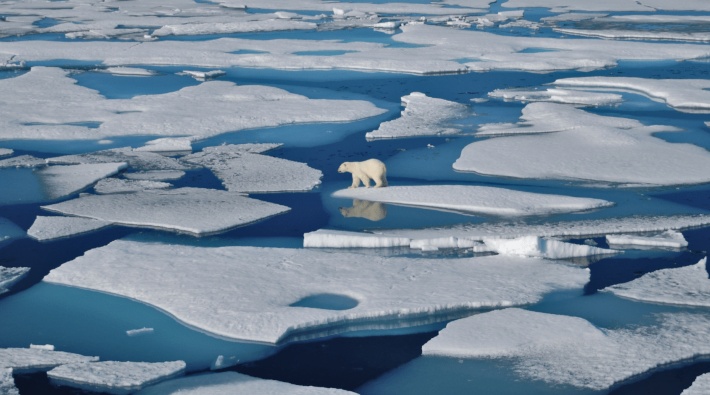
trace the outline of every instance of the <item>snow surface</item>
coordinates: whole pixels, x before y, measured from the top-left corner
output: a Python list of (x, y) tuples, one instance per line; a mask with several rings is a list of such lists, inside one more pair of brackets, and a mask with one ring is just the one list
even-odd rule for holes
[(663, 269), (645, 274), (641, 277), (629, 282), (605, 288), (604, 291), (611, 292), (619, 296), (631, 299), (649, 302), (669, 304), (710, 307), (710, 280), (706, 269), (707, 257), (702, 259), (697, 264), (679, 268)]
[(125, 193), (142, 191), (150, 189), (166, 189), (171, 187), (172, 185), (165, 182), (145, 180), (129, 180), (114, 178), (108, 178), (98, 181), (94, 187), (95, 193), (104, 194)]
[(11, 368), (0, 368), (0, 394), (7, 395), (20, 395), (19, 390), (15, 387), (14, 380), (12, 375), (13, 369)]
[(495, 238), (484, 238), (483, 242), (490, 250), (503, 255), (513, 255), (531, 257), (540, 257), (552, 259), (564, 259), (578, 257), (584, 257), (615, 254), (619, 251), (610, 250), (587, 245), (574, 244), (552, 239), (541, 238), (534, 236), (527, 236), (512, 239), (493, 237)]
[(164, 152), (171, 152), (192, 151), (192, 142), (190, 138), (162, 138), (149, 141), (142, 147), (135, 148), (135, 151)]
[(139, 172), (123, 173), (122, 176), (127, 179), (134, 180), (164, 181), (176, 180), (181, 178), (185, 175), (185, 171), (159, 170), (155, 170), (153, 171), (143, 171)]
[(26, 267), (6, 267), (0, 266), (0, 295), (9, 291), (12, 285), (19, 281), (29, 272), (30, 268)]
[(46, 160), (29, 155), (22, 155), (1, 160), (0, 161), (0, 168), (25, 167), (37, 167), (46, 165)]
[(58, 351), (54, 351), (32, 348), (0, 348), (0, 368), (4, 367), (11, 368), (15, 374), (24, 374), (50, 370), (55, 367), (66, 364), (98, 361), (98, 357), (91, 357), (70, 353)]
[(672, 248), (685, 248), (688, 244), (681, 232), (670, 230), (659, 234), (653, 235), (606, 235), (607, 244), (617, 246), (638, 246), (649, 247)]
[(168, 157), (157, 153), (135, 150), (129, 147), (106, 150), (74, 155), (67, 155), (46, 159), (49, 164), (89, 164), (113, 162), (124, 162), (128, 164), (130, 168), (138, 170), (165, 170), (182, 171), (190, 168), (190, 167), (174, 158)]
[(704, 170), (710, 168), (710, 152), (703, 148), (690, 144), (670, 143), (651, 135), (660, 131), (678, 131), (674, 127), (645, 126), (637, 120), (595, 115), (567, 105), (548, 103), (531, 103), (526, 106), (523, 113), (523, 120), (520, 124), (497, 127), (496, 134), (535, 133), (530, 135), (499, 137), (475, 142), (465, 147), (460, 156), (453, 166), (457, 170), (499, 176), (522, 178), (563, 179), (582, 181), (595, 181), (622, 184), (655, 186), (705, 183), (710, 181), (710, 172)]
[(59, 366), (46, 373), (53, 385), (68, 386), (84, 390), (120, 395), (131, 394), (143, 388), (175, 377), (183, 374), (186, 366), (185, 362), (179, 361), (151, 363), (145, 362), (126, 362), (107, 361), (103, 362), (92, 362), (69, 364)]
[(207, 147), (201, 152), (186, 156), (182, 160), (207, 167), (221, 180), (226, 189), (232, 192), (254, 193), (308, 191), (320, 184), (323, 175), (321, 171), (310, 167), (306, 164), (260, 154), (260, 153), (277, 147), (276, 144), (244, 144), (240, 145), (224, 145), (213, 147)]
[(137, 393), (137, 395), (225, 395), (242, 394), (275, 395), (287, 394), (292, 395), (354, 395), (354, 392), (331, 388), (324, 388), (309, 386), (302, 386), (271, 380), (261, 379), (230, 371), (219, 373), (192, 375), (191, 376), (168, 381), (145, 389)]
[(511, 364), (516, 374), (528, 379), (542, 380), (551, 384), (564, 384), (596, 390), (605, 390), (616, 384), (670, 364), (710, 355), (710, 347), (707, 343), (707, 332), (710, 328), (710, 319), (702, 314), (672, 313), (658, 315), (659, 325), (655, 327), (638, 327), (626, 329), (599, 329), (582, 318), (526, 311), (521, 309), (512, 308), (476, 315), (452, 322), (433, 339), (423, 346), (423, 355), (437, 355), (458, 358), (497, 358)]
[(34, 222), (27, 232), (29, 236), (39, 241), (49, 241), (66, 237), (71, 237), (90, 232), (99, 230), (103, 228), (111, 225), (111, 223), (94, 219), (77, 217), (47, 216), (37, 216)]
[(289, 207), (249, 198), (240, 194), (218, 190), (197, 188), (180, 188), (172, 190), (149, 190), (128, 194), (88, 195), (75, 199), (43, 207), (43, 209), (68, 215), (84, 217), (126, 226), (154, 228), (201, 236), (223, 232), (232, 228), (245, 225), (289, 211)]
[(43, 168), (35, 172), (43, 186), (48, 200), (53, 200), (70, 195), (83, 190), (102, 179), (116, 174), (127, 167), (126, 163), (97, 163), (95, 164), (84, 164), (64, 166), (51, 166)]
[[(538, 259), (495, 256), (446, 260), (393, 258), (302, 249), (239, 247), (208, 248), (135, 242), (119, 240), (93, 250), (51, 271), (44, 281), (100, 291), (127, 297), (155, 306), (190, 326), (226, 338), (274, 343), (332, 335), (356, 329), (381, 329), (413, 326), (439, 321), (445, 316), (457, 315), (477, 309), (529, 304), (537, 301), (548, 291), (564, 289), (581, 289), (589, 278), (588, 270)], [(357, 306), (347, 310), (290, 306), (306, 297), (320, 294), (335, 294), (357, 300)], [(160, 276), (148, 275), (160, 272)]]
[(544, 90), (514, 89), (497, 89), (488, 93), (488, 97), (499, 98), (508, 101), (514, 100), (524, 102), (549, 102), (578, 105), (591, 106), (602, 106), (622, 103), (622, 96), (617, 94), (593, 92), (555, 88), (548, 88)]
[(462, 128), (451, 124), (455, 120), (467, 116), (469, 112), (468, 107), (462, 104), (442, 99), (429, 97), (419, 92), (414, 92), (401, 98), (404, 108), (399, 118), (381, 123), (378, 129), (365, 134), (368, 140), (409, 137), (431, 135), (450, 135), (460, 133)]
[(13, 154), (14, 152), (12, 149), (0, 148), (0, 157), (8, 156)]
[(342, 198), (349, 198), (386, 203), (484, 215), (505, 216), (546, 215), (555, 213), (581, 211), (610, 206), (614, 203), (598, 199), (580, 198), (558, 195), (532, 193), (493, 187), (458, 185), (431, 185), (429, 186), (392, 186), (385, 188), (365, 188), (345, 189), (334, 192), (332, 196)]
[(710, 393), (710, 373), (706, 373), (697, 377), (691, 386), (683, 391), (680, 395), (704, 395)]

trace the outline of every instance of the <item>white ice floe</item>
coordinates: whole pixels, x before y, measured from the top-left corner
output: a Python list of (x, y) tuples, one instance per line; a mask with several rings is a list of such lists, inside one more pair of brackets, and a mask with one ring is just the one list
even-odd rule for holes
[(300, 395), (354, 395), (356, 393), (339, 389), (308, 386), (301, 386), (273, 380), (260, 379), (235, 372), (223, 372), (219, 373), (192, 375), (188, 377), (167, 381), (145, 389), (137, 393), (137, 395), (220, 395), (246, 394), (275, 395), (279, 394)]
[(412, 240), (406, 237), (391, 237), (367, 233), (354, 232), (324, 229), (320, 229), (315, 231), (304, 234), (304, 247), (309, 248), (380, 248), (403, 247), (408, 247)]
[(7, 367), (12, 368), (15, 374), (24, 374), (42, 371), (47, 371), (55, 367), (66, 364), (98, 361), (99, 357), (92, 357), (76, 354), (58, 351), (53, 351), (31, 348), (0, 348), (0, 367)]
[(702, 0), (680, 0), (672, 2), (668, 2), (663, 0), (644, 0), (640, 1), (632, 0), (614, 0), (580, 1), (571, 2), (564, 0), (508, 0), (503, 3), (503, 7), (509, 8), (532, 7), (539, 7), (550, 8), (553, 13), (560, 13), (574, 11), (612, 11), (616, 12), (623, 11), (639, 11), (643, 12), (670, 11), (710, 11), (710, 5)]
[(606, 235), (606, 240), (609, 245), (622, 247), (635, 246), (653, 248), (674, 248), (679, 249), (687, 246), (688, 244), (682, 233), (673, 230), (669, 230), (659, 234), (651, 235), (631, 235), (627, 234), (611, 235)]
[(15, 167), (17, 168), (22, 167), (37, 167), (44, 166), (47, 164), (45, 159), (37, 158), (33, 156), (29, 155), (22, 155), (18, 156), (0, 160), (0, 168), (10, 168)]
[(227, 73), (221, 70), (203, 71), (184, 70), (183, 72), (177, 74), (182, 74), (190, 76), (197, 80), (202, 81), (213, 79), (226, 74)]
[(7, 395), (20, 395), (19, 392), (14, 383), (14, 379), (12, 375), (14, 369), (10, 368), (0, 367), (0, 394)]
[(381, 123), (377, 130), (366, 133), (366, 138), (370, 140), (388, 138), (396, 138), (432, 135), (450, 135), (460, 133), (462, 128), (452, 125), (452, 121), (465, 117), (468, 113), (468, 107), (462, 104), (442, 99), (429, 97), (419, 92), (414, 92), (401, 98), (404, 108), (399, 118)]
[(133, 67), (127, 67), (124, 66), (120, 67), (108, 67), (104, 69), (98, 69), (98, 71), (108, 73), (115, 75), (126, 76), (143, 76), (147, 77), (156, 75), (157, 73), (151, 70), (141, 68)]
[(52, 200), (67, 196), (85, 189), (103, 178), (111, 176), (116, 174), (127, 167), (127, 163), (97, 163), (93, 164), (85, 164), (62, 166), (50, 166), (41, 169), (35, 172), (43, 186), (47, 199)]
[(591, 92), (576, 90), (553, 88), (548, 88), (544, 90), (503, 89), (497, 89), (487, 94), (491, 97), (503, 99), (507, 101), (514, 100), (524, 102), (549, 102), (589, 106), (602, 106), (622, 103), (622, 95), (609, 93)]
[(210, 169), (220, 179), (227, 190), (234, 192), (254, 193), (273, 192), (304, 191), (310, 190), (321, 183), (322, 172), (302, 163), (260, 154), (260, 153), (277, 147), (277, 144), (242, 144), (240, 145), (225, 145), (205, 148), (201, 152), (186, 156), (183, 160), (190, 163), (201, 165)]
[(67, 386), (83, 390), (120, 395), (131, 394), (148, 386), (183, 375), (186, 365), (184, 361), (177, 361), (152, 363), (144, 362), (126, 362), (106, 361), (104, 362), (91, 362), (62, 365), (50, 370), (47, 374), (52, 384), (60, 386)]
[[(422, 325), (482, 308), (522, 305), (536, 302), (547, 292), (563, 289), (582, 289), (589, 277), (588, 270), (539, 259), (496, 256), (442, 260), (380, 257), (306, 249), (235, 247), (210, 248), (135, 242), (119, 240), (104, 247), (92, 250), (52, 271), (44, 281), (106, 292), (141, 301), (167, 312), (187, 325), (225, 338), (277, 343), (326, 336), (359, 329), (387, 329)], [(162, 273), (157, 277), (146, 274), (155, 271)]]
[(175, 152), (192, 151), (192, 140), (189, 138), (162, 138), (149, 141), (143, 146), (137, 148), (133, 151), (165, 152)]
[(125, 193), (142, 191), (150, 189), (166, 189), (171, 187), (172, 185), (166, 182), (146, 180), (129, 180), (114, 178), (108, 178), (98, 181), (94, 187), (95, 192), (101, 194)]
[(710, 33), (704, 32), (684, 32), (662, 31), (654, 30), (650, 31), (646, 30), (631, 30), (609, 29), (600, 30), (582, 29), (554, 28), (553, 30), (559, 33), (570, 35), (608, 39), (654, 40), (682, 41), (693, 42), (706, 42), (710, 41)]
[(0, 295), (7, 292), (11, 289), (12, 285), (16, 283), (22, 279), (31, 269), (27, 267), (6, 267), (0, 266)]
[(710, 373), (706, 373), (697, 377), (691, 386), (683, 391), (680, 395), (704, 395), (710, 393)]
[(531, 103), (526, 106), (523, 115), (524, 121), (517, 125), (496, 127), (494, 131), (501, 134), (537, 133), (532, 135), (509, 136), (478, 141), (466, 146), (453, 166), (455, 170), (492, 175), (520, 178), (561, 179), (589, 182), (594, 181), (625, 185), (642, 185), (651, 186), (705, 183), (710, 181), (710, 173), (704, 170), (710, 168), (710, 152), (703, 148), (690, 144), (670, 143), (653, 136), (654, 132), (678, 130), (669, 126), (646, 126), (635, 120), (595, 115), (568, 105), (549, 103)]
[(181, 178), (185, 175), (185, 171), (169, 170), (155, 170), (151, 171), (146, 171), (126, 173), (122, 174), (124, 178), (132, 180), (138, 180), (161, 181), (167, 181), (176, 180)]
[[(204, 138), (228, 132), (298, 123), (349, 122), (381, 114), (385, 111), (364, 100), (346, 100), (312, 99), (276, 88), (256, 85), (239, 86), (226, 81), (210, 81), (169, 93), (137, 96), (130, 99), (107, 99), (95, 91), (78, 85), (65, 70), (47, 67), (33, 67), (30, 71), (14, 78), (0, 79), (0, 91), (15, 92), (12, 98), (0, 98), (0, 139), (91, 139), (98, 140), (116, 136), (184, 136), (188, 134), (197, 138)], [(134, 58), (131, 64), (141, 63)], [(24, 111), (29, 107), (36, 111)], [(62, 58), (72, 55), (64, 54)]]
[(427, 185), (423, 186), (393, 186), (385, 188), (357, 188), (340, 190), (333, 193), (333, 197), (348, 198), (449, 211), (477, 214), (500, 216), (514, 216), (547, 215), (555, 213), (572, 212), (607, 207), (614, 204), (605, 200), (558, 195), (533, 193), (493, 187), (458, 185)]
[(150, 328), (144, 327), (142, 328), (134, 329), (126, 331), (127, 336), (131, 337), (140, 336), (146, 335), (154, 333), (154, 328)]
[(551, 384), (567, 385), (596, 390), (605, 390), (624, 381), (671, 364), (709, 356), (710, 348), (706, 340), (710, 324), (710, 320), (706, 315), (678, 313), (658, 315), (659, 324), (654, 327), (638, 327), (627, 329), (601, 329), (581, 318), (533, 312), (513, 308), (476, 315), (449, 323), (439, 335), (423, 346), (423, 356), (434, 355), (456, 358), (491, 358), (502, 359), (511, 364), (515, 373), (527, 379), (541, 380)]
[(291, 30), (316, 30), (317, 24), (310, 22), (276, 18), (278, 19), (254, 21), (246, 21), (214, 23), (167, 25), (153, 31), (151, 36), (160, 37), (174, 35), (184, 36), (189, 35), (219, 34), (244, 33), (274, 31)]
[(41, 345), (30, 344), (30, 347), (28, 348), (35, 349), (39, 349), (49, 351), (53, 351), (55, 350), (55, 346), (51, 344), (47, 344)]
[(34, 222), (27, 232), (29, 236), (39, 241), (49, 241), (61, 238), (74, 236), (99, 230), (103, 228), (111, 225), (111, 223), (94, 219), (77, 217), (47, 216), (37, 216)]
[(484, 238), (483, 242), (490, 250), (503, 255), (513, 255), (531, 257), (539, 257), (551, 259), (563, 259), (616, 254), (618, 251), (611, 250), (587, 245), (575, 244), (552, 239), (542, 238), (535, 236), (526, 236), (512, 239), (498, 237)]
[(113, 162), (125, 162), (132, 170), (185, 170), (191, 168), (173, 158), (156, 153), (147, 151), (134, 150), (130, 148), (118, 148), (82, 154), (61, 156), (47, 159), (47, 162), (51, 164), (89, 164)]
[(197, 188), (180, 188), (172, 190), (149, 190), (128, 194), (88, 195), (75, 199), (43, 207), (44, 209), (69, 215), (90, 218), (121, 225), (161, 229), (200, 236), (218, 233), (240, 226), (245, 225), (286, 212), (290, 209), (284, 206), (249, 198), (240, 194), (218, 190)]
[(8, 156), (13, 154), (14, 152), (12, 149), (0, 148), (0, 157)]
[(710, 111), (710, 81), (703, 79), (659, 79), (628, 77), (580, 77), (559, 79), (554, 82), (555, 85), (582, 88), (596, 88), (637, 92), (654, 99), (662, 100), (670, 106), (680, 111), (694, 112), (703, 111)]
[(697, 264), (679, 268), (663, 269), (648, 273), (639, 278), (629, 282), (605, 288), (604, 291), (611, 292), (621, 297), (649, 302), (669, 304), (710, 307), (710, 281), (706, 267), (707, 258), (703, 258)]

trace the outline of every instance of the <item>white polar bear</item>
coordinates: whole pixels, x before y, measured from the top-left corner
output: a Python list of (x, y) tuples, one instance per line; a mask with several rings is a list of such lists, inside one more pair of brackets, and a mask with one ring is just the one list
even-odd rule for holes
[(348, 188), (357, 188), (361, 181), (367, 189), (370, 187), (369, 183), (371, 179), (374, 180), (376, 188), (381, 187), (385, 187), (388, 185), (386, 177), (386, 167), (384, 163), (376, 159), (370, 159), (360, 162), (344, 162), (339, 167), (337, 172), (341, 173), (349, 172), (352, 173), (353, 184)]

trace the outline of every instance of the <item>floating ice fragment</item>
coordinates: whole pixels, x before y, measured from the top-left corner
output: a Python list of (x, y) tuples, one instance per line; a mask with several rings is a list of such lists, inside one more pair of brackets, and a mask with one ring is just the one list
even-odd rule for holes
[(104, 69), (99, 69), (100, 72), (104, 72), (116, 75), (129, 76), (153, 76), (157, 74), (155, 71), (140, 68), (132, 67), (128, 67), (123, 66), (119, 67), (108, 67)]
[(145, 150), (126, 148), (118, 148), (77, 155), (68, 155), (46, 159), (49, 164), (85, 164), (115, 162), (126, 162), (133, 170), (185, 170), (191, 168), (173, 158)]
[(128, 330), (126, 332), (127, 336), (132, 337), (145, 335), (154, 333), (154, 328), (150, 328), (144, 327), (143, 328)]
[(0, 148), (0, 157), (8, 156), (13, 154), (14, 152), (12, 149)]
[(536, 102), (540, 101), (569, 104), (591, 106), (599, 106), (615, 104), (622, 102), (622, 96), (617, 94), (593, 92), (588, 92), (577, 90), (570, 90), (554, 88), (549, 88), (545, 90), (500, 89), (495, 90), (487, 94), (491, 97), (526, 102)]
[(204, 71), (200, 71), (184, 70), (181, 74), (187, 75), (192, 77), (200, 81), (204, 81), (216, 78), (222, 76), (226, 74), (226, 72), (219, 70), (214, 70), (206, 72)]
[(706, 42), (710, 41), (710, 33), (696, 32), (674, 32), (654, 30), (649, 31), (610, 29), (601, 30), (581, 29), (555, 28), (553, 30), (559, 33), (571, 35), (609, 39), (649, 40), (662, 40), (677, 41), (700, 42)]
[(706, 267), (707, 258), (703, 258), (697, 264), (680, 268), (664, 269), (648, 273), (639, 278), (629, 282), (605, 288), (603, 291), (611, 292), (619, 296), (631, 299), (658, 303), (710, 307), (710, 281)]
[(127, 163), (97, 163), (93, 164), (84, 164), (64, 166), (51, 166), (38, 170), (36, 173), (39, 179), (42, 183), (48, 200), (54, 200), (80, 191), (90, 186), (99, 180), (116, 174), (127, 167)]
[(11, 289), (11, 286), (19, 281), (29, 272), (30, 268), (26, 267), (6, 267), (0, 266), (0, 295), (7, 292)]
[(91, 357), (65, 352), (40, 349), (26, 348), (0, 348), (0, 367), (7, 367), (12, 368), (15, 374), (24, 374), (42, 371), (47, 371), (57, 366), (66, 364), (98, 361), (99, 357)]
[(683, 391), (680, 395), (704, 395), (710, 393), (710, 373), (706, 373), (697, 377), (691, 386)]
[(180, 188), (172, 190), (149, 190), (128, 194), (90, 195), (48, 206), (43, 206), (44, 209), (69, 215), (85, 217), (127, 226), (154, 228), (201, 236), (223, 232), (232, 228), (245, 225), (286, 212), (288, 207), (249, 198), (240, 194), (217, 190), (197, 188)]
[(141, 191), (152, 189), (166, 189), (171, 187), (172, 185), (165, 182), (145, 180), (127, 180), (115, 178), (107, 178), (99, 181), (94, 187), (95, 193), (104, 194), (125, 193)]
[(146, 171), (127, 173), (122, 174), (124, 178), (132, 180), (138, 180), (161, 181), (167, 181), (176, 180), (181, 178), (185, 175), (185, 171), (171, 170), (155, 170), (151, 171)]
[(637, 246), (654, 248), (674, 248), (679, 249), (687, 246), (688, 244), (682, 233), (673, 230), (669, 230), (656, 235), (628, 235), (624, 234), (620, 235), (607, 235), (606, 237), (607, 243), (615, 248), (622, 248), (628, 246)]
[(361, 233), (324, 229), (320, 229), (315, 231), (304, 234), (304, 247), (309, 248), (385, 248), (409, 246), (411, 242), (411, 238), (401, 237), (390, 237), (367, 233)]
[[(321, 337), (359, 329), (390, 329), (430, 323), (478, 309), (535, 303), (547, 292), (563, 289), (581, 289), (590, 277), (587, 270), (538, 259), (499, 256), (444, 260), (395, 258), (326, 252), (308, 249), (237, 247), (209, 248), (134, 242), (120, 240), (91, 251), (51, 271), (45, 281), (90, 289), (127, 297), (158, 307), (190, 326), (227, 338), (277, 343)], [(305, 297), (320, 294), (342, 295), (359, 301), (356, 307), (344, 311), (290, 306)], [(145, 275), (147, 271), (162, 273), (159, 277)]]
[(10, 368), (0, 367), (0, 394), (7, 395), (20, 395), (19, 390), (15, 387), (14, 380), (12, 374), (14, 369)]
[(33, 224), (27, 232), (29, 236), (39, 241), (49, 241), (66, 237), (71, 237), (90, 232), (96, 231), (111, 225), (111, 223), (94, 219), (77, 217), (45, 216), (37, 216)]
[(30, 348), (33, 349), (37, 349), (49, 351), (54, 351), (55, 348), (54, 345), (49, 344), (41, 345), (30, 344)]
[(615, 254), (619, 251), (600, 248), (594, 246), (574, 244), (552, 239), (542, 238), (534, 236), (526, 236), (512, 239), (498, 237), (484, 238), (483, 241), (489, 249), (499, 254), (506, 255), (512, 255), (532, 257), (541, 257), (551, 259), (565, 259), (579, 257), (585, 257)]
[(168, 380), (183, 374), (186, 366), (185, 362), (179, 361), (153, 363), (143, 362), (126, 362), (107, 361), (103, 362), (92, 362), (61, 365), (46, 373), (53, 385), (68, 386), (82, 390), (121, 395), (131, 394), (153, 384)]
[(145, 146), (134, 149), (134, 151), (164, 152), (183, 152), (185, 151), (192, 152), (192, 139), (188, 138), (161, 138), (154, 140), (148, 141)]
[(161, 37), (174, 35), (178, 36), (193, 35), (216, 34), (259, 32), (290, 30), (316, 30), (317, 24), (309, 22), (277, 18), (276, 19), (217, 23), (202, 23), (174, 25), (166, 25), (152, 32), (152, 36)]
[(37, 167), (46, 166), (46, 160), (29, 155), (22, 155), (14, 157), (0, 160), (0, 168), (25, 167)]

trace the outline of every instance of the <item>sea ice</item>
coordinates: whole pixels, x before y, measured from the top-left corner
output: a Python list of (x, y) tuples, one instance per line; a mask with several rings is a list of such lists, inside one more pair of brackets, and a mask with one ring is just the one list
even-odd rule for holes
[(142, 147), (138, 147), (133, 151), (165, 152), (171, 153), (172, 152), (181, 152), (185, 151), (190, 152), (192, 151), (192, 140), (189, 138), (162, 138), (149, 141)]
[(0, 157), (8, 156), (13, 154), (14, 152), (12, 149), (0, 148)]
[(172, 185), (166, 182), (145, 180), (129, 180), (114, 178), (108, 178), (98, 181), (94, 187), (95, 192), (101, 194), (125, 193), (142, 191), (150, 189), (166, 189), (171, 187)]
[(452, 125), (452, 121), (465, 117), (468, 113), (468, 107), (462, 104), (442, 99), (429, 97), (419, 92), (414, 92), (401, 98), (404, 108), (399, 118), (381, 123), (378, 129), (367, 133), (365, 137), (369, 140), (388, 138), (398, 138), (431, 135), (450, 135), (460, 133), (462, 128)]
[(484, 238), (483, 242), (490, 250), (503, 255), (513, 255), (531, 257), (539, 257), (551, 259), (565, 259), (579, 257), (585, 257), (614, 254), (619, 252), (587, 245), (574, 244), (552, 239), (542, 238), (534, 236), (526, 236), (512, 239), (498, 237)]
[(409, 247), (412, 240), (406, 237), (392, 237), (384, 236), (368, 233), (353, 232), (325, 229), (320, 229), (315, 231), (304, 234), (304, 242), (303, 246), (306, 248), (380, 248), (403, 247)]
[(683, 391), (680, 395), (702, 395), (710, 393), (710, 373), (706, 373), (697, 377), (691, 386)]
[(111, 223), (94, 219), (77, 217), (47, 216), (37, 216), (34, 222), (27, 232), (29, 236), (39, 241), (49, 241), (61, 238), (74, 236), (98, 230), (111, 225)]
[(449, 211), (498, 216), (514, 216), (547, 215), (556, 213), (581, 211), (611, 206), (613, 203), (604, 200), (525, 192), (493, 187), (458, 185), (426, 185), (424, 186), (392, 186), (385, 188), (365, 188), (345, 189), (334, 192), (332, 196), (342, 198), (348, 198)]
[(169, 170), (155, 170), (151, 171), (145, 171), (126, 173), (122, 174), (124, 178), (132, 180), (138, 180), (161, 181), (167, 181), (176, 180), (181, 178), (185, 175), (185, 171)]
[[(388, 329), (421, 325), (464, 314), (479, 309), (529, 304), (538, 301), (545, 293), (562, 289), (582, 289), (589, 279), (589, 272), (585, 269), (539, 259), (497, 256), (441, 260), (429, 259), (393, 258), (329, 252), (307, 249), (236, 247), (210, 248), (135, 242), (120, 240), (93, 250), (51, 271), (44, 281), (111, 293), (147, 303), (167, 312), (189, 326), (226, 338), (276, 343), (326, 336), (359, 329)], [(314, 301), (307, 307), (298, 307), (297, 303), (309, 297), (328, 295), (351, 300), (356, 306), (343, 310), (335, 310)], [(158, 277), (148, 273), (162, 273)]]
[(8, 368), (0, 367), (0, 394), (7, 395), (20, 395), (19, 390), (15, 387), (14, 380), (12, 373), (13, 372), (12, 368)]
[(193, 35), (216, 34), (244, 33), (289, 30), (316, 30), (317, 24), (310, 22), (276, 18), (278, 19), (251, 21), (243, 21), (219, 23), (184, 24), (176, 25), (166, 25), (152, 32), (152, 36), (160, 37), (174, 35), (178, 36)]
[(29, 272), (30, 268), (26, 267), (6, 267), (0, 266), (0, 295), (9, 291), (12, 285), (19, 281)]
[(587, 1), (579, 1), (571, 2), (563, 0), (508, 0), (503, 3), (503, 7), (510, 8), (520, 8), (539, 7), (550, 8), (553, 13), (563, 13), (571, 11), (599, 11), (597, 12), (612, 11), (616, 12), (625, 11), (637, 11), (646, 12), (669, 11), (710, 11), (710, 5), (701, 0), (679, 0), (671, 3), (661, 0), (645, 0), (641, 1), (631, 0), (609, 0)]
[(679, 268), (663, 269), (648, 273), (632, 281), (607, 287), (603, 291), (611, 292), (619, 296), (631, 299), (657, 303), (710, 307), (710, 281), (706, 267), (707, 257), (702, 259), (697, 264)]
[(89, 195), (52, 205), (41, 207), (47, 210), (68, 215), (79, 216), (127, 226), (154, 228), (201, 236), (218, 233), (240, 226), (245, 225), (286, 212), (290, 209), (284, 206), (249, 198), (240, 194), (218, 190), (197, 188), (180, 188), (172, 190), (149, 190), (127, 194)]
[(453, 166), (457, 170), (492, 175), (522, 178), (563, 179), (582, 181), (598, 181), (618, 184), (655, 186), (705, 183), (710, 181), (710, 173), (702, 169), (710, 168), (710, 153), (705, 149), (691, 144), (669, 143), (651, 134), (662, 131), (678, 131), (674, 127), (646, 126), (635, 120), (594, 115), (568, 105), (549, 103), (531, 103), (526, 106), (523, 117), (524, 121), (517, 125), (495, 128), (496, 134), (537, 133), (532, 135), (509, 136), (478, 141), (466, 146)]
[(108, 67), (104, 69), (99, 69), (96, 71), (108, 73), (116, 75), (129, 76), (143, 76), (147, 77), (156, 75), (157, 73), (151, 70), (141, 68), (131, 67), (121, 66), (123, 67)]
[(127, 167), (126, 163), (96, 163), (94, 164), (85, 164), (62, 166), (51, 166), (40, 169), (36, 173), (45, 190), (45, 194), (48, 200), (53, 200), (70, 195), (85, 189), (103, 178), (111, 176), (116, 174)]
[(618, 39), (645, 40), (649, 41), (656, 40), (681, 41), (694, 42), (705, 42), (710, 41), (710, 34), (703, 32), (684, 32), (662, 31), (631, 30), (609, 29), (600, 30), (582, 29), (554, 28), (554, 31), (563, 34), (608, 39)]
[(497, 89), (487, 94), (491, 97), (503, 99), (507, 101), (514, 100), (524, 102), (549, 102), (589, 106), (602, 106), (622, 103), (622, 96), (617, 94), (593, 92), (554, 88), (548, 88), (544, 90), (510, 89)]
[(22, 155), (18, 156), (0, 160), (0, 168), (25, 167), (35, 167), (46, 166), (46, 160), (29, 155)]
[(706, 337), (710, 324), (708, 317), (702, 314), (670, 313), (658, 315), (659, 325), (651, 327), (637, 327), (626, 329), (608, 329), (598, 328), (581, 318), (526, 311), (521, 309), (513, 308), (476, 315), (452, 322), (433, 339), (423, 346), (423, 355), (473, 359), (490, 358), (505, 359), (506, 363), (511, 363), (516, 374), (528, 379), (541, 380), (553, 384), (566, 385), (597, 390), (605, 390), (619, 383), (670, 364), (707, 356), (710, 352)]
[(688, 244), (682, 233), (673, 230), (670, 230), (654, 235), (630, 235), (626, 234), (614, 235), (606, 235), (607, 244), (615, 246), (637, 246), (654, 248), (674, 248), (679, 249), (687, 246)]
[(127, 336), (133, 337), (146, 335), (154, 333), (154, 328), (150, 328), (144, 327), (143, 328), (128, 330), (126, 332)]
[(136, 395), (220, 395), (247, 394), (272, 395), (280, 394), (299, 395), (354, 395), (355, 393), (339, 389), (308, 386), (300, 386), (283, 382), (252, 377), (235, 372), (221, 372), (223, 373), (200, 374), (168, 381), (149, 387), (137, 393)]
[(227, 73), (221, 70), (201, 71), (185, 70), (179, 74), (186, 75), (190, 76), (199, 81), (204, 81), (213, 79), (226, 74)]
[(210, 169), (222, 182), (226, 189), (232, 192), (254, 193), (275, 192), (306, 191), (310, 190), (321, 183), (322, 171), (306, 166), (306, 164), (260, 154), (260, 153), (279, 146), (275, 144), (244, 144), (242, 145), (225, 145), (213, 147), (207, 147), (201, 152), (190, 155), (182, 159), (187, 162), (204, 166)]
[(52, 384), (60, 386), (68, 386), (89, 391), (121, 395), (131, 394), (153, 384), (170, 379), (183, 374), (186, 366), (185, 362), (179, 361), (153, 363), (143, 362), (126, 362), (107, 361), (103, 362), (88, 362), (62, 365), (50, 370), (47, 374)]
[(12, 368), (15, 374), (24, 374), (50, 370), (55, 367), (66, 364), (90, 362), (98, 361), (99, 357), (89, 357), (71, 353), (31, 348), (0, 348), (0, 367), (7, 367)]
[(49, 164), (89, 164), (113, 162), (125, 162), (132, 170), (141, 170), (145, 171), (152, 170), (185, 170), (191, 168), (176, 159), (152, 152), (137, 150), (128, 147), (98, 151), (89, 153), (73, 155), (67, 155), (46, 159)]

